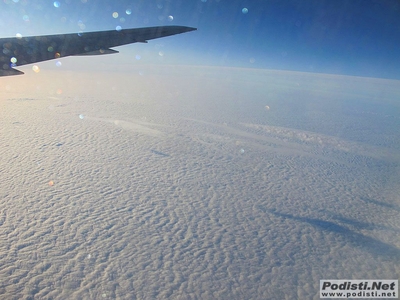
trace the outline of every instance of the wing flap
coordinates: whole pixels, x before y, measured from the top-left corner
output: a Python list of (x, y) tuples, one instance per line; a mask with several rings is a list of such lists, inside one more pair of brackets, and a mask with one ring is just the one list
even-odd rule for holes
[(25, 73), (16, 69), (10, 68), (6, 69), (0, 69), (0, 76), (6, 76), (21, 75)]
[(112, 54), (119, 53), (119, 51), (111, 49), (100, 49), (98, 50), (92, 51), (76, 54), (73, 56), (86, 56), (97, 55), (101, 55)]

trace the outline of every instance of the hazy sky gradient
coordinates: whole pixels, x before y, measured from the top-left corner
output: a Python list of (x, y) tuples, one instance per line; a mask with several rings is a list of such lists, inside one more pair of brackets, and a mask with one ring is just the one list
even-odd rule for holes
[[(152, 63), (164, 62), (169, 63), (233, 66), (292, 70), (390, 78), (400, 79), (400, 60), (399, 56), (400, 40), (400, 1), (347, 0), (267, 1), (226, 0), (166, 1), (119, 1), (67, 0), (53, 1), (5, 0), (0, 5), (1, 22), (0, 20), (1, 37), (13, 36), (17, 33), (24, 35), (48, 34), (87, 31), (108, 30), (120, 26), (124, 28), (166, 25), (183, 25), (197, 27), (197, 32), (155, 41), (143, 48), (142, 57)], [(138, 45), (124, 48), (123, 52), (130, 55), (134, 64)]]

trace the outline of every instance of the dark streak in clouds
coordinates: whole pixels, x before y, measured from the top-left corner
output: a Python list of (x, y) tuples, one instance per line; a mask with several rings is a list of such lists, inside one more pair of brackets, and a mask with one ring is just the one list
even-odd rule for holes
[(392, 245), (386, 243), (379, 240), (353, 231), (343, 226), (330, 221), (326, 221), (321, 219), (317, 219), (308, 217), (300, 217), (275, 211), (276, 210), (263, 209), (266, 213), (270, 213), (278, 217), (288, 219), (305, 223), (309, 224), (318, 229), (332, 233), (338, 234), (346, 239), (350, 243), (354, 245), (362, 248), (366, 250), (376, 256), (385, 256), (397, 262), (400, 257), (400, 249)]
[(151, 150), (152, 153), (157, 155), (165, 157), (169, 157), (169, 154), (155, 150)]
[(364, 197), (359, 198), (363, 201), (368, 202), (366, 203), (371, 203), (375, 205), (379, 206), (400, 212), (400, 207), (397, 205), (387, 203), (379, 201), (365, 197)]

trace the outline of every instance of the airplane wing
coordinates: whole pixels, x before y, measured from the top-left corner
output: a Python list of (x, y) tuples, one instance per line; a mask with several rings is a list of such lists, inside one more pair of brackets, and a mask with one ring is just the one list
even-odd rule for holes
[(109, 48), (138, 42), (145, 43), (149, 40), (164, 37), (196, 30), (196, 28), (181, 26), (159, 26), (153, 27), (105, 31), (74, 34), (66, 34), (7, 38), (0, 38), (0, 76), (7, 76), (23, 74), (21, 71), (14, 69), (14, 67), (74, 55), (100, 55), (118, 53), (118, 51)]

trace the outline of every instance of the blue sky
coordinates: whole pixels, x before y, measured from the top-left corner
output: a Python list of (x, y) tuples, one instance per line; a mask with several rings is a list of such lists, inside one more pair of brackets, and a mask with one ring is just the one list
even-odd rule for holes
[(0, 36), (5, 37), (13, 36), (17, 33), (24, 35), (32, 35), (107, 30), (120, 26), (126, 28), (165, 25), (183, 25), (197, 27), (197, 32), (150, 42), (148, 45), (134, 45), (118, 49), (126, 55), (143, 51), (143, 57), (149, 57), (148, 62), (158, 63), (160, 59), (151, 60), (151, 56), (161, 52), (168, 54), (163, 59), (163, 63), (173, 63), (278, 69), (378, 77), (400, 79), (400, 1), (396, 0), (286, 0), (229, 0), (163, 0), (151, 1), (71, 0), (48, 1), (32, 0), (3, 0), (0, 6)]

